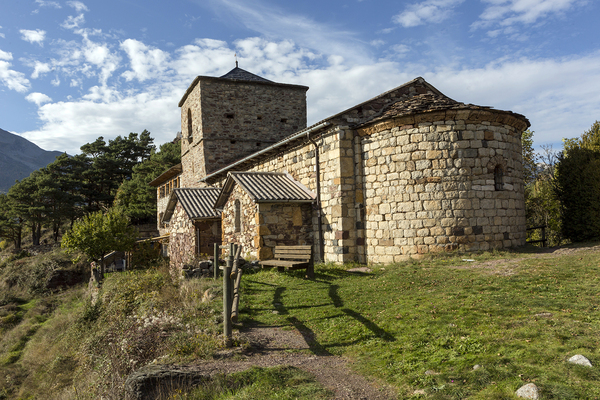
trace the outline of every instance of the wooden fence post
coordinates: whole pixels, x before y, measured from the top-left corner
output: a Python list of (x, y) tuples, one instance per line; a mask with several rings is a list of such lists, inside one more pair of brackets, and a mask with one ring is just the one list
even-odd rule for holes
[(214, 280), (218, 279), (219, 267), (219, 251), (220, 245), (219, 247), (218, 243), (214, 243), (214, 255), (213, 266), (213, 270)]
[(225, 347), (231, 347), (232, 343), (232, 326), (230, 317), (231, 313), (232, 296), (231, 289), (231, 280), (230, 276), (233, 259), (233, 243), (231, 243), (229, 247), (230, 247), (229, 255), (227, 257), (227, 261), (223, 273), (223, 332), (225, 340)]
[(233, 283), (233, 294), (232, 303), (231, 318), (232, 322), (237, 322), (238, 317), (239, 301), (239, 289), (241, 281), (242, 270), (239, 266), (239, 262), (242, 246), (238, 244), (235, 254), (231, 276)]

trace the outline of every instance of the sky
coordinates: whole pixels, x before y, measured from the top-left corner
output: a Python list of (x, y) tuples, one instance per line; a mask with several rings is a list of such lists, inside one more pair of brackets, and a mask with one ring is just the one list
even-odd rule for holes
[(563, 138), (578, 137), (600, 118), (600, 36), (596, 25), (600, 15), (599, 0), (328, 0), (324, 1), (238, 0), (0, 0), (0, 128), (23, 136), (44, 149), (78, 154), (80, 146), (102, 136), (106, 140), (147, 129), (158, 145), (172, 140), (181, 129), (178, 102), (196, 76), (221, 76), (235, 67), (236, 58), (241, 68), (276, 82), (307, 85), (308, 124), (310, 125), (420, 76), (454, 100), (524, 114), (531, 122), (535, 147), (548, 146), (560, 151)]

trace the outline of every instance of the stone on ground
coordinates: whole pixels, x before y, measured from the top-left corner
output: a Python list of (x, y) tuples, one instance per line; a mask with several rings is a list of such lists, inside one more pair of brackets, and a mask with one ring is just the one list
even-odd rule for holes
[(568, 362), (589, 367), (592, 367), (592, 364), (585, 356), (578, 354), (569, 358)]
[(537, 386), (533, 383), (530, 383), (523, 386), (516, 391), (517, 398), (518, 397), (529, 399), (538, 399), (539, 395)]

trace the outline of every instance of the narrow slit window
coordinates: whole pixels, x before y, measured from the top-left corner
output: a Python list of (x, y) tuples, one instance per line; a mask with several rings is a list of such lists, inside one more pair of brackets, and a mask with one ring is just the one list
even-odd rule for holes
[(234, 228), (235, 232), (240, 232), (241, 230), (241, 206), (240, 202), (237, 198), (234, 203)]
[(494, 170), (494, 175), (495, 191), (499, 191), (503, 190), (503, 176), (504, 174), (503, 169), (501, 165), (497, 165)]
[(226, 113), (225, 116), (228, 119), (233, 119), (234, 117), (234, 113)]
[(187, 115), (188, 135), (188, 140), (192, 140), (193, 138), (193, 131), (192, 116), (191, 109), (188, 109)]

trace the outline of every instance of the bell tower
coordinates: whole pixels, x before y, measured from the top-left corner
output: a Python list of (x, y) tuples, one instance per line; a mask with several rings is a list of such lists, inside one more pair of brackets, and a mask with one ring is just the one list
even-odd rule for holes
[(236, 60), (236, 67), (221, 77), (197, 76), (179, 103), (181, 114), (183, 187), (197, 187), (199, 179), (232, 163), (264, 148), (306, 127), (307, 120), (306, 111), (306, 86), (276, 83), (239, 68)]

